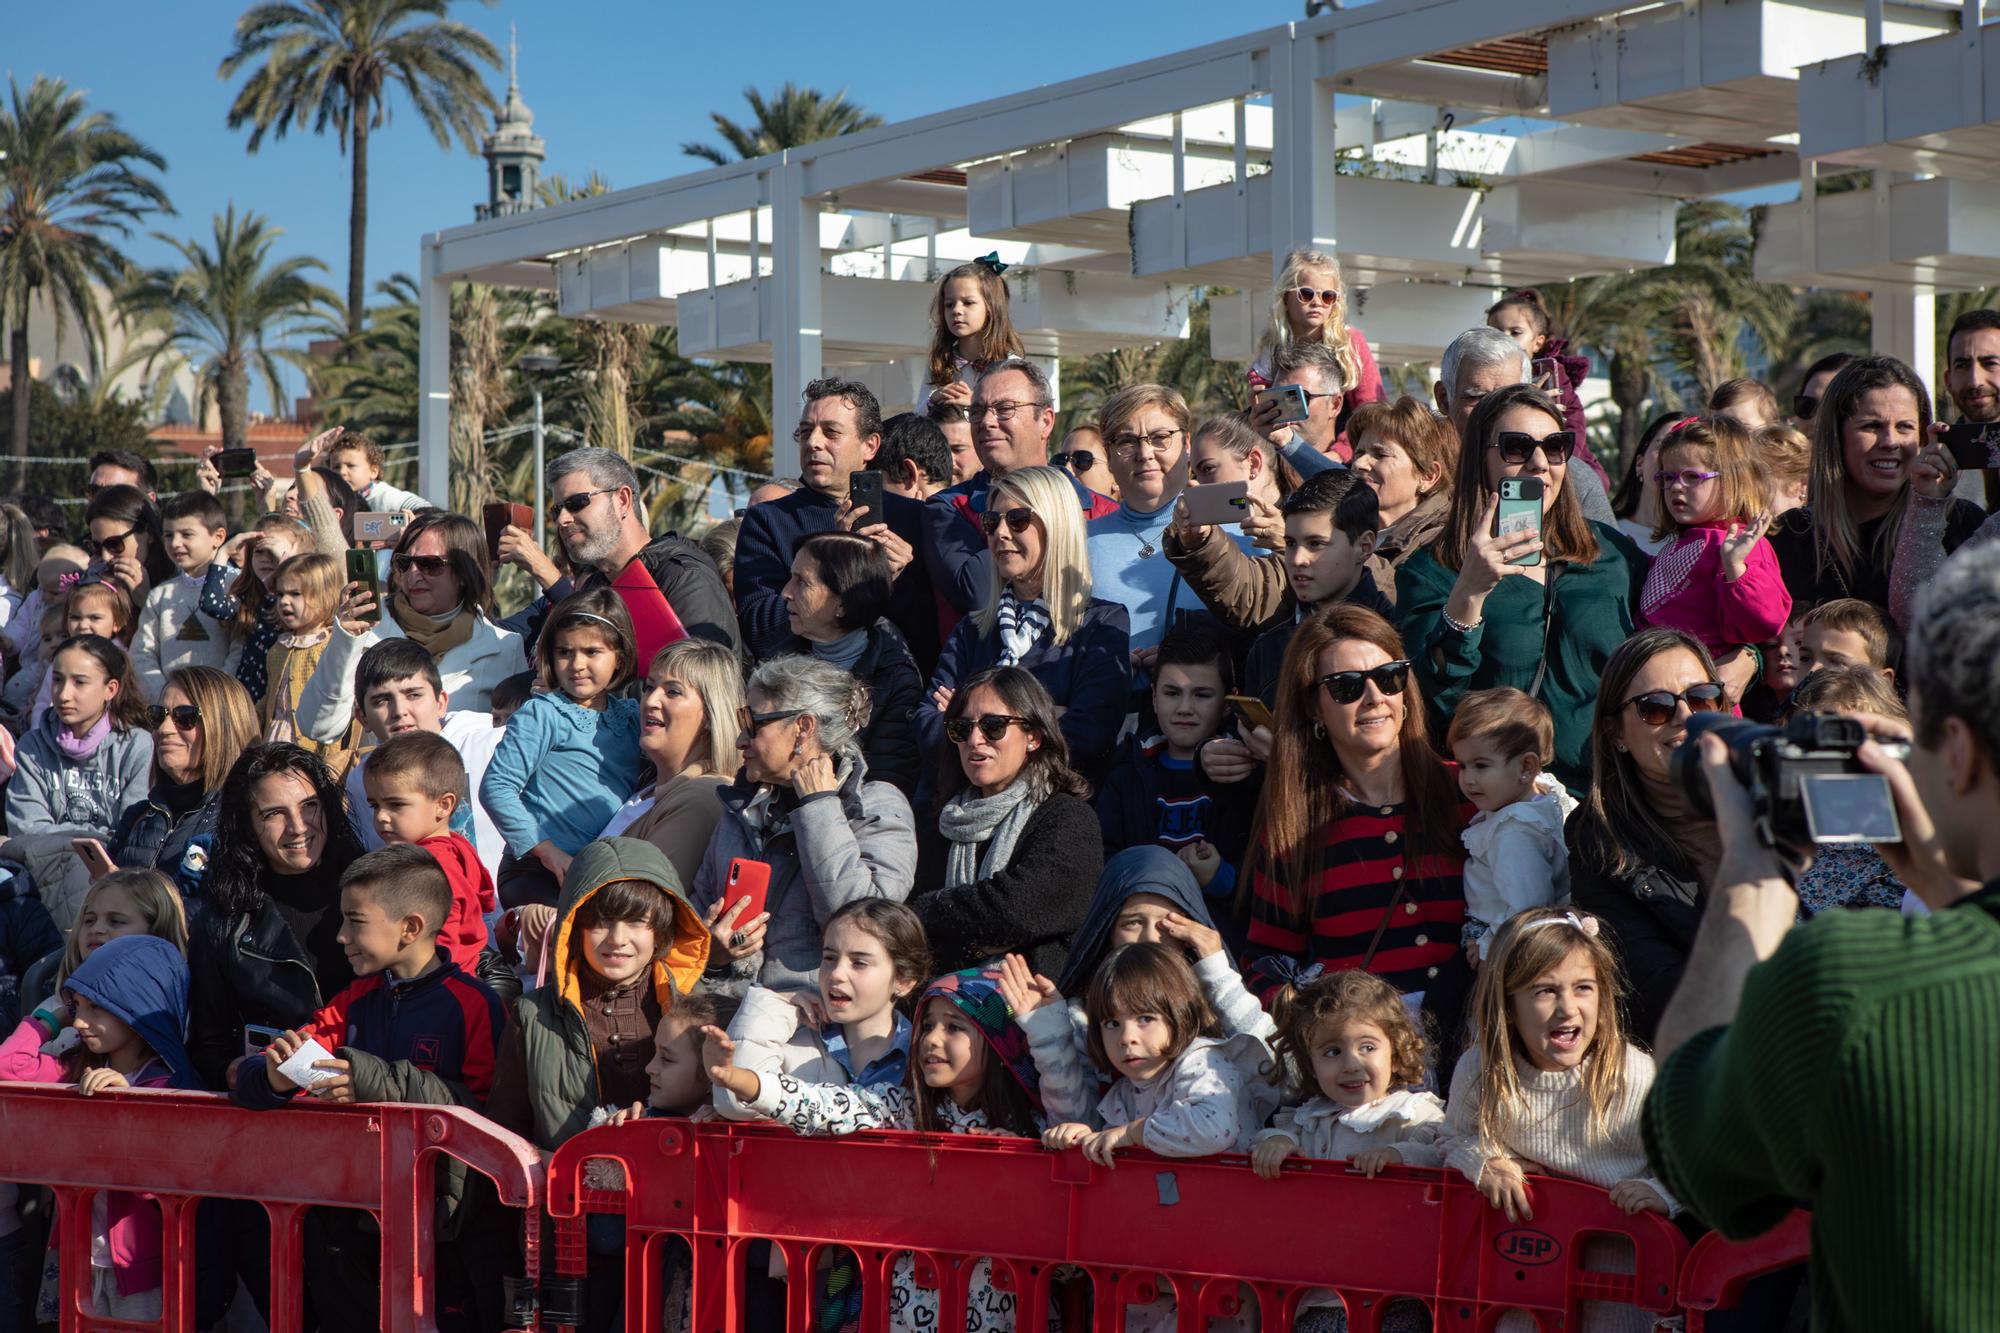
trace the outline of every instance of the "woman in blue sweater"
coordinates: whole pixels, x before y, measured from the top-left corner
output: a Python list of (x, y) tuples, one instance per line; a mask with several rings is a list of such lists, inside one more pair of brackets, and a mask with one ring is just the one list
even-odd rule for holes
[(943, 750), (943, 720), (958, 682), (992, 666), (1020, 666), (1038, 678), (1056, 704), (1073, 766), (1093, 781), (1104, 772), (1128, 708), (1130, 691), (1130, 620), (1124, 606), (1094, 598), (1083, 522), (1067, 475), (1051, 467), (1028, 467), (993, 481), (981, 519), (992, 572), (986, 604), (959, 622), (941, 654), (926, 700), (918, 709), (919, 732), (928, 757), (934, 762)]
[(610, 588), (597, 588), (570, 595), (554, 609), (537, 643), (538, 668), (547, 692), (534, 695), (512, 716), (480, 783), (480, 798), (507, 845), (495, 886), (506, 906), (556, 902), (570, 861), (637, 789), (647, 763), (639, 749), (639, 704), (620, 693), (635, 673), (634, 627), (622, 599)]

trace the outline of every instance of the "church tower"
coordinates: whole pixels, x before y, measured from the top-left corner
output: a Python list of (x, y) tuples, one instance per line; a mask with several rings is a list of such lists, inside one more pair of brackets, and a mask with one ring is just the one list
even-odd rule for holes
[(475, 207), (476, 218), (481, 221), (528, 211), (539, 206), (537, 195), (540, 165), (545, 156), (544, 141), (533, 133), (533, 115), (520, 96), (518, 81), (518, 48), (510, 25), (510, 60), (509, 83), (505, 102), (496, 119), (494, 131), (484, 137), (482, 153), (488, 165), (489, 189), (488, 202)]

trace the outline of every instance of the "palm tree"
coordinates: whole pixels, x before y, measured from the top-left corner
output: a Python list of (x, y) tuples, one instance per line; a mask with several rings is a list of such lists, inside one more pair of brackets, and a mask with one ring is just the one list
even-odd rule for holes
[(347, 331), (352, 338), (363, 328), (369, 136), (389, 120), (388, 92), (398, 83), (442, 149), (457, 138), (469, 152), (477, 151), (486, 116), (498, 108), (477, 63), (499, 68), (498, 48), (477, 30), (444, 17), (451, 0), (302, 0), (254, 5), (237, 22), (233, 49), (221, 63), (219, 75), (226, 79), (255, 64), (227, 115), (230, 128), (252, 126), (247, 146), (254, 154), (267, 131), (282, 139), (290, 128), (334, 129), (343, 153), (351, 152)]
[(247, 436), (249, 392), (253, 374), (262, 379), (274, 403), (282, 402), (279, 364), (305, 365), (304, 354), (280, 344), (337, 307), (338, 297), (306, 276), (327, 266), (310, 256), (273, 261), (270, 252), (282, 231), (254, 212), (239, 216), (232, 204), (225, 214), (214, 216), (212, 250), (195, 241), (158, 236), (181, 254), (182, 268), (151, 268), (137, 275), (121, 295), (120, 306), (144, 331), (148, 367), (163, 366), (162, 383), (186, 363), (193, 368), (198, 388), (197, 415), (204, 415), (211, 404), (219, 407), (224, 448), (243, 447)]
[(845, 89), (829, 97), (817, 91), (786, 82), (770, 102), (756, 88), (746, 88), (743, 93), (755, 116), (749, 128), (716, 111), (710, 119), (728, 148), (695, 141), (684, 142), (682, 152), (721, 166), (732, 160), (728, 150), (733, 150), (736, 159), (750, 159), (788, 148), (877, 127), (884, 121), (847, 100)]
[(113, 287), (123, 281), (130, 264), (109, 237), (124, 237), (148, 213), (173, 212), (161, 184), (140, 169), (165, 170), (165, 159), (117, 126), (109, 114), (88, 112), (83, 95), (69, 90), (64, 81), (37, 76), (25, 94), (10, 78), (10, 105), (0, 112), (0, 318), (9, 333), (14, 464), (9, 489), (25, 486), (25, 458), (30, 451), (28, 325), (31, 309), (45, 301), (52, 314), (59, 343), (74, 324), (82, 334), (90, 365), (94, 366), (106, 330), (95, 287)]

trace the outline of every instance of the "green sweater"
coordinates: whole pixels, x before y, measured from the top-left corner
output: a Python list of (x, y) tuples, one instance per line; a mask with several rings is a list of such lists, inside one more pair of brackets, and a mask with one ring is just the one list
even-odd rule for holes
[(1631, 634), (1648, 561), (1622, 533), (1593, 522), (1601, 554), (1589, 567), (1567, 566), (1557, 580), (1546, 635), (1544, 631), (1545, 584), (1523, 575), (1505, 576), (1486, 598), (1480, 623), (1467, 634), (1450, 629), (1442, 617), (1458, 575), (1424, 549), (1398, 569), (1396, 602), (1403, 642), (1430, 711), (1431, 736), (1441, 744), (1453, 712), (1467, 692), (1505, 686), (1529, 690), (1547, 652), (1548, 663), (1539, 696), (1553, 714), (1555, 749), (1551, 772), (1579, 797), (1589, 788), (1592, 717), (1602, 671), (1614, 650)]
[(2000, 1329), (2000, 942), (2000, 880), (1948, 910), (1919, 920), (1884, 911), (1832, 912), (1792, 931), (1776, 954), (1748, 975), (1735, 1023), (1696, 1035), (1661, 1065), (1642, 1119), (1647, 1153), (1663, 1180), (1696, 1216), (1733, 1239), (1767, 1231), (1796, 1204), (1812, 1209), (1812, 1310), (1815, 1330), (1923, 1329), (1930, 1333)]

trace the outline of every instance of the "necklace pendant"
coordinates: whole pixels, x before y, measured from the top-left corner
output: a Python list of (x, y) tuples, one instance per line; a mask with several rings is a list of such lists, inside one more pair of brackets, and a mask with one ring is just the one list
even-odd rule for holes
[(1141, 560), (1149, 560), (1159, 553), (1152, 541), (1148, 540), (1142, 544), (1139, 553)]

